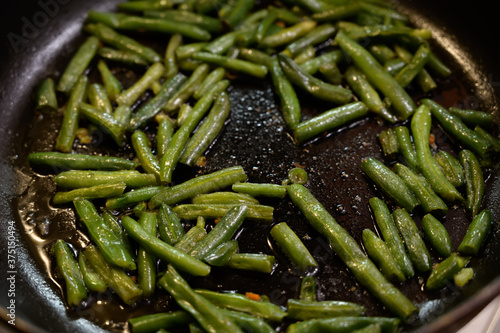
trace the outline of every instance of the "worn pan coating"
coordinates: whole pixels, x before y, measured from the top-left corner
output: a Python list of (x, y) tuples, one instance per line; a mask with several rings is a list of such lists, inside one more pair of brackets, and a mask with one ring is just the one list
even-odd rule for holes
[[(32, 181), (26, 168), (26, 142), (30, 146), (29, 124), (32, 120), (31, 94), (35, 85), (45, 76), (61, 70), (74, 49), (82, 39), (80, 28), (86, 11), (92, 8), (111, 10), (117, 1), (88, 1), (44, 0), (37, 2), (10, 1), (0, 14), (2, 46), (0, 67), (0, 217), (0, 302), (3, 318), (7, 320), (9, 301), (15, 300), (15, 328), (2, 321), (1, 331), (44, 332), (93, 332), (99, 329), (89, 320), (99, 318), (101, 326), (120, 330), (122, 323), (103, 323), (106, 316), (95, 307), (88, 310), (67, 312), (60, 298), (60, 290), (46, 273), (46, 263), (37, 259), (37, 248), (45, 241), (32, 236), (35, 232), (20, 221), (17, 204), (19, 195), (24, 193)], [(357, 184), (365, 181), (360, 171), (351, 167), (364, 154), (377, 154), (378, 149), (371, 137), (383, 128), (376, 121), (366, 120), (359, 126), (297, 148), (292, 145), (281, 122), (277, 120), (276, 105), (269, 87), (262, 88), (256, 81), (240, 85), (232, 93), (234, 115), (225, 132), (233, 134), (221, 138), (210, 154), (213, 163), (208, 165), (206, 171), (238, 163), (244, 167), (252, 181), (280, 181), (294, 163), (303, 164), (311, 174), (311, 189), (330, 210), (341, 224), (354, 221), (349, 227), (356, 236), (369, 222), (367, 200), (373, 193), (357, 188)], [(425, 1), (399, 1), (400, 10), (409, 15), (415, 25), (429, 28), (434, 32), (436, 52), (457, 72), (452, 83), (435, 97), (448, 106), (455, 105), (486, 109), (498, 114), (500, 102), (500, 66), (497, 60), (500, 55), (496, 47), (496, 23), (492, 6), (484, 1), (476, 1), (473, 8), (450, 1)], [(464, 291), (450, 290), (429, 297), (410, 284), (403, 292), (415, 297), (422, 308), (422, 321), (404, 328), (409, 331), (437, 332), (443, 329), (450, 332), (459, 329), (500, 292), (500, 228), (496, 222), (482, 255), (474, 263), (478, 275)], [(338, 259), (334, 258), (318, 239), (315, 249), (320, 260), (336, 268), (325, 269), (322, 273), (331, 284), (320, 291), (327, 295), (337, 293), (354, 300), (363, 298), (371, 314), (385, 314), (373, 299), (365, 297)], [(290, 298), (298, 280), (296, 276), (286, 274), (258, 287), (277, 303), (284, 302), (276, 290), (286, 290)], [(485, 206), (493, 210), (493, 221), (500, 221), (500, 167), (495, 166), (489, 178)], [(286, 220), (298, 228), (298, 232), (315, 234), (306, 227), (300, 227), (300, 219), (289, 211), (294, 209), (286, 202), (277, 208), (277, 219)], [(14, 267), (8, 268), (8, 245), (15, 245)], [(437, 139), (444, 148), (453, 145), (445, 138)], [(212, 282), (201, 279), (191, 281), (196, 285), (202, 286)], [(247, 251), (268, 245), (264, 244), (247, 244)], [(220, 274), (221, 283), (232, 286), (230, 279)], [(459, 234), (464, 232), (464, 226), (458, 226), (451, 231)], [(263, 231), (247, 228), (249, 237)], [(249, 100), (254, 107), (248, 109)], [(128, 315), (116, 309), (122, 316)]]

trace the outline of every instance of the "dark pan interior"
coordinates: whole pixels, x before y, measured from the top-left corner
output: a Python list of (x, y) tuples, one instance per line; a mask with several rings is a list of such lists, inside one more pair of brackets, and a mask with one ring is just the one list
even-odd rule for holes
[[(111, 10), (117, 1), (72, 1), (54, 0), (27, 3), (9, 2), (10, 8), (0, 13), (3, 24), (0, 82), (0, 171), (3, 177), (0, 183), (0, 229), (1, 267), (7, 267), (6, 251), (10, 240), (16, 245), (14, 274), (2, 268), (0, 278), (4, 282), (10, 275), (15, 274), (15, 300), (16, 328), (26, 332), (94, 332), (100, 330), (89, 319), (99, 319), (102, 326), (119, 329), (120, 323), (102, 323), (107, 316), (96, 307), (67, 312), (61, 300), (59, 288), (46, 273), (46, 262), (37, 259), (38, 249), (45, 240), (34, 237), (35, 230), (25, 228), (17, 211), (17, 198), (34, 184), (25, 164), (26, 150), (34, 147), (29, 133), (32, 119), (31, 95), (34, 87), (42, 78), (61, 70), (82, 38), (80, 28), (86, 12), (91, 8)], [(269, 86), (251, 80), (238, 84), (231, 94), (234, 114), (225, 131), (229, 135), (221, 137), (211, 151), (205, 172), (240, 163), (247, 172), (251, 181), (266, 181), (277, 182), (285, 178), (287, 170), (296, 163), (303, 164), (311, 175), (311, 189), (322, 202), (333, 207), (334, 216), (341, 224), (356, 220), (350, 231), (358, 234), (370, 222), (367, 201), (373, 192), (359, 192), (356, 183), (364, 179), (361, 171), (351, 167), (364, 155), (377, 155), (378, 149), (375, 142), (364, 140), (385, 128), (372, 119), (365, 120), (357, 127), (347, 128), (333, 136), (322, 138), (297, 149), (286, 135), (286, 131), (277, 116), (276, 105)], [(425, 1), (399, 1), (400, 9), (409, 15), (417, 27), (429, 27), (434, 33), (437, 53), (456, 70), (455, 80), (440, 93), (441, 103), (490, 110), (498, 116), (500, 101), (500, 66), (497, 61), (499, 53), (495, 46), (495, 21), (491, 4), (477, 2), (473, 8), (450, 1)], [(417, 296), (424, 308), (422, 322), (405, 328), (409, 331), (437, 332), (444, 329), (450, 332), (459, 329), (500, 292), (500, 228), (496, 222), (483, 252), (474, 263), (478, 275), (464, 291), (447, 290), (438, 295), (425, 295), (412, 284), (404, 292)], [(340, 290), (330, 290), (326, 286), (321, 292), (326, 295), (337, 291), (355, 300), (363, 295), (362, 290), (347, 292), (355, 286), (338, 258), (333, 257), (318, 239), (317, 255), (334, 267), (341, 267), (337, 272), (325, 270), (323, 274)], [(484, 205), (492, 209), (494, 222), (500, 219), (500, 166), (495, 166), (488, 180), (489, 188)], [(284, 302), (275, 290), (294, 290), (298, 278), (292, 274), (285, 278), (273, 279), (259, 287), (277, 303)], [(305, 227), (300, 228), (300, 219), (288, 202), (278, 206), (276, 218), (294, 224), (301, 232), (314, 234)], [(0, 288), (2, 312), (8, 305), (8, 284), (2, 283)], [(374, 299), (368, 299), (366, 306), (372, 314), (381, 314)], [(229, 287), (233, 283), (222, 270), (217, 277)], [(263, 231), (249, 227), (244, 231), (251, 236)], [(249, 252), (256, 248), (269, 246), (265, 243), (246, 246)], [(441, 138), (440, 144), (445, 148), (453, 145), (447, 138)], [(191, 282), (202, 287), (212, 282), (199, 279)], [(8, 332), (13, 327), (2, 322), (0, 328)], [(450, 228), (457, 234), (464, 233), (464, 227)], [(125, 317), (129, 314), (115, 307), (116, 313)], [(50, 137), (49, 130), (39, 132)]]

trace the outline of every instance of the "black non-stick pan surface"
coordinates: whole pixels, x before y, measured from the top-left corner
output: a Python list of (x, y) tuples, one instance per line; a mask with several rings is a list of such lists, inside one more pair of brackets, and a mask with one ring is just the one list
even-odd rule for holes
[[(91, 296), (87, 305), (67, 310), (61, 297), (60, 281), (49, 273), (53, 265), (46, 254), (49, 244), (58, 237), (68, 237), (73, 231), (74, 217), (69, 207), (55, 208), (47, 203), (55, 188), (48, 173), (35, 173), (26, 162), (27, 152), (47, 149), (52, 144), (60, 118), (34, 117), (32, 95), (35, 85), (48, 75), (58, 75), (84, 37), (80, 30), (85, 14), (89, 9), (112, 10), (117, 1), (42, 0), (26, 2), (3, 2), (0, 14), (2, 47), (0, 69), (0, 303), (3, 319), (0, 331), (47, 332), (96, 332), (102, 329), (116, 331), (127, 330), (126, 319), (131, 315), (163, 311), (170, 306), (168, 296), (163, 294), (151, 303), (142, 302), (131, 308), (124, 307), (110, 294)], [(368, 156), (382, 157), (375, 136), (388, 126), (371, 117), (346, 127), (337, 132), (299, 146), (293, 144), (280, 117), (275, 98), (269, 85), (258, 80), (238, 78), (231, 91), (232, 115), (224, 131), (207, 155), (207, 166), (201, 169), (180, 168), (176, 175), (180, 179), (234, 165), (242, 165), (252, 182), (282, 182), (290, 168), (299, 165), (309, 172), (309, 188), (340, 223), (359, 241), (362, 229), (373, 226), (367, 200), (376, 193), (361, 171), (359, 165), (361, 158)], [(447, 107), (455, 106), (487, 110), (495, 113), (497, 121), (500, 96), (500, 67), (498, 63), (497, 36), (498, 30), (494, 7), (485, 1), (463, 4), (453, 1), (425, 1), (398, 1), (399, 9), (410, 17), (415, 26), (430, 28), (434, 35), (434, 51), (455, 70), (452, 79), (439, 82), (440, 88), (429, 96)], [(452, 287), (430, 294), (422, 291), (417, 277), (400, 287), (420, 308), (420, 319), (404, 327), (404, 331), (453, 332), (460, 328), (500, 292), (500, 166), (493, 166), (487, 174), (488, 189), (483, 206), (492, 210), (494, 225), (479, 256), (470, 262), (477, 272), (474, 280), (463, 290)], [(300, 276), (278, 263), (285, 260), (272, 250), (272, 242), (262, 235), (268, 234), (270, 225), (247, 224), (239, 237), (242, 252), (262, 251), (279, 256), (277, 269), (271, 276), (215, 270), (210, 279), (190, 279), (192, 286), (243, 292), (250, 290), (268, 295), (273, 302), (284, 305), (287, 298), (296, 297)], [(324, 240), (310, 228), (290, 202), (284, 200), (276, 205), (275, 222), (287, 221), (300, 236), (309, 235), (308, 245), (320, 263), (319, 280), (319, 295), (325, 299), (334, 298), (363, 303), (369, 315), (390, 315), (355, 282), (343, 264), (332, 252)], [(452, 209), (445, 223), (452, 236), (454, 249), (466, 230), (464, 214), (458, 209)], [(436, 129), (437, 143), (441, 149), (453, 151), (457, 147), (455, 143)], [(92, 152), (110, 152), (109, 144), (104, 137)], [(324, 106), (320, 105), (307, 105), (303, 115), (308, 118)], [(5, 323), (15, 317), (15, 326)], [(131, 151), (118, 152), (125, 156)]]

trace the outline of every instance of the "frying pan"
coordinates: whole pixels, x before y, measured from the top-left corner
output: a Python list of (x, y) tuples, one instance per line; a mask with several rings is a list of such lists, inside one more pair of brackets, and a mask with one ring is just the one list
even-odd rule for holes
[[(42, 78), (60, 71), (83, 38), (80, 28), (88, 9), (111, 10), (118, 1), (41, 0), (37, 2), (10, 1), (4, 5), (0, 14), (2, 44), (0, 82), (0, 246), (0, 303), (3, 321), (0, 330), (8, 332), (99, 332), (102, 327), (120, 331), (122, 322), (100, 322), (98, 326), (88, 319), (90, 313), (66, 311), (58, 286), (46, 273), (46, 263), (38, 257), (38, 246), (44, 241), (33, 236), (35, 232), (20, 221), (16, 200), (32, 183), (26, 162), (30, 126), (33, 116), (31, 95), (35, 86)], [(384, 127), (372, 120), (365, 120), (357, 127), (349, 127), (340, 132), (297, 148), (291, 143), (282, 124), (276, 118), (276, 104), (269, 88), (251, 80), (240, 84), (232, 91), (233, 115), (225, 132), (208, 156), (216, 163), (207, 165), (206, 172), (235, 164), (242, 164), (252, 181), (281, 181), (294, 163), (303, 163), (311, 175), (311, 190), (330, 210), (340, 224), (355, 220), (349, 229), (356, 235), (367, 225), (367, 200), (373, 192), (357, 192), (356, 183), (364, 180), (361, 172), (352, 166), (364, 154), (378, 155), (377, 144), (365, 140), (368, 134), (379, 133)], [(397, 2), (400, 10), (408, 15), (416, 26), (433, 30), (436, 53), (454, 69), (455, 75), (451, 90), (441, 91), (440, 100), (446, 106), (454, 105), (492, 111), (498, 121), (498, 107), (500, 103), (500, 66), (497, 60), (500, 55), (495, 44), (498, 30), (493, 6), (485, 1), (476, 1), (472, 9), (470, 3), (464, 6), (454, 1), (407, 0)], [(500, 227), (495, 223), (484, 249), (478, 259), (473, 262), (477, 275), (464, 291), (448, 290), (429, 297), (411, 285), (404, 292), (416, 294), (423, 311), (422, 320), (404, 329), (410, 331), (435, 332), (442, 331), (453, 332), (462, 327), (500, 292)], [(329, 251), (327, 246), (319, 246), (319, 254), (336, 264), (337, 270), (324, 273), (342, 295), (355, 301), (363, 293), (350, 278), (340, 262)], [(490, 175), (484, 206), (492, 209), (493, 221), (500, 221), (500, 167), (494, 166)], [(291, 275), (286, 279), (270, 278), (270, 284), (259, 286), (279, 303), (283, 301), (273, 291), (282, 288), (289, 290), (290, 297), (297, 277)], [(301, 225), (299, 214), (294, 214), (292, 205), (283, 202), (277, 209), (277, 219), (286, 220), (301, 232), (315, 234)], [(7, 324), (10, 302), (15, 299), (15, 327)], [(8, 266), (8, 245), (15, 245), (13, 268)], [(367, 308), (373, 314), (379, 314), (376, 301), (367, 299)], [(265, 243), (244, 245), (248, 251), (269, 246)], [(440, 146), (449, 148), (454, 144), (446, 138), (438, 138)], [(208, 286), (212, 282), (201, 279), (192, 281), (193, 285)], [(464, 234), (464, 226), (450, 227), (452, 233)], [(263, 231), (248, 226), (246, 232), (251, 236)], [(221, 273), (219, 282), (232, 286)], [(334, 291), (324, 287), (321, 292), (326, 295)], [(361, 152), (353, 147), (368, 147)], [(118, 305), (115, 312), (123, 313)], [(16, 296), (7, 296), (10, 290)]]

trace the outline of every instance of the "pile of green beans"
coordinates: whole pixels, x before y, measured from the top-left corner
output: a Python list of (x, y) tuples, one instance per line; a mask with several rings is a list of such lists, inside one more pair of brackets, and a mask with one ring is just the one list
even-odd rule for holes
[[(62, 122), (52, 151), (29, 153), (28, 160), (33, 169), (51, 170), (57, 190), (51, 202), (55, 207), (74, 208), (77, 228), (88, 236), (87, 244), (73, 244), (60, 238), (52, 248), (68, 307), (78, 307), (92, 292), (101, 293), (109, 289), (127, 305), (167, 292), (181, 309), (128, 319), (133, 333), (185, 329), (212, 332), (275, 332), (275, 326), (287, 321), (287, 332), (317, 332), (322, 331), (397, 332), (400, 326), (418, 316), (418, 307), (399, 290), (398, 285), (410, 279), (421, 278), (426, 291), (437, 291), (453, 283), (462, 289), (474, 275), (468, 259), (480, 253), (492, 224), (490, 211), (483, 206), (485, 168), (492, 166), (500, 150), (500, 142), (494, 135), (493, 117), (487, 112), (447, 108), (429, 99), (413, 100), (408, 92), (417, 89), (424, 94), (437, 88), (438, 79), (450, 77), (451, 71), (430, 48), (431, 31), (409, 27), (409, 19), (385, 1), (361, 0), (291, 0), (261, 5), (255, 0), (157, 0), (120, 2), (114, 12), (89, 11), (82, 28), (87, 40), (76, 50), (59, 78), (46, 77), (36, 89), (36, 112), (63, 112)], [(346, 228), (341, 227), (309, 188), (307, 171), (294, 167), (281, 183), (253, 183), (242, 166), (233, 166), (189, 179), (177, 179), (175, 171), (179, 166), (202, 169), (206, 153), (223, 132), (227, 120), (231, 118), (231, 90), (234, 77), (270, 82), (289, 136), (297, 146), (313, 144), (316, 139), (371, 116), (387, 127), (374, 140), (380, 144), (381, 155), (364, 157), (358, 164), (376, 194), (368, 201), (375, 221), (374, 228), (363, 230), (360, 245)], [(299, 235), (286, 222), (273, 220), (274, 204), (289, 200), (305, 221), (324, 237), (358, 283), (387, 308), (393, 318), (366, 316), (364, 306), (341, 300), (317, 300), (315, 274), (322, 269)], [(265, 295), (247, 295), (190, 288), (189, 276), (207, 276), (217, 268), (251, 271), (262, 276), (273, 274), (278, 263), (272, 251), (285, 255), (289, 267), (302, 273), (299, 299), (289, 298), (285, 307), (271, 303)], [(240, 252), (238, 234), (248, 222), (270, 227), (269, 242), (278, 246), (255, 253)], [(472, 221), (459, 246), (455, 250), (443, 222), (451, 205), (461, 205)], [(95, 130), (109, 138), (117, 151), (131, 150), (134, 157), (100, 156), (77, 153), (76, 145), (85, 145)], [(431, 132), (438, 126), (461, 147), (456, 156), (429, 143)], [(120, 81), (114, 70), (116, 64), (139, 74), (133, 83)], [(139, 35), (157, 36), (164, 41), (163, 51), (140, 41)], [(326, 107), (317, 114), (303, 116), (303, 104), (313, 102)], [(95, 65), (97, 77), (88, 75)]]

